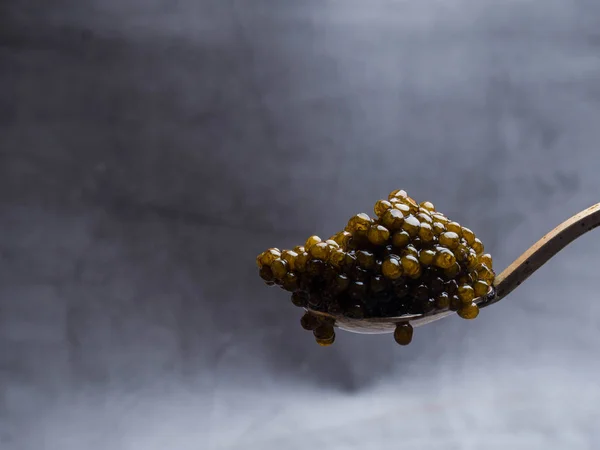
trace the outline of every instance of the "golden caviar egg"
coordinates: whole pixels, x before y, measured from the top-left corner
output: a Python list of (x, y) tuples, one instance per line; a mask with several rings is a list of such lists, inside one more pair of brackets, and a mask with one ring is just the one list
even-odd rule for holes
[(463, 227), (461, 228), (462, 232), (462, 236), (465, 240), (468, 245), (472, 246), (475, 241), (476, 236), (475, 236), (474, 232), (469, 229), (470, 228)]
[(291, 250), (283, 250), (281, 253), (281, 259), (285, 260), (288, 263), (290, 271), (295, 269), (295, 262), (298, 255), (297, 253)]
[(452, 311), (458, 311), (463, 305), (458, 295), (455, 294), (450, 296), (450, 300), (449, 309)]
[(313, 330), (313, 335), (318, 339), (328, 340), (332, 338), (335, 334), (334, 327), (328, 324), (322, 324)]
[(382, 274), (387, 278), (393, 280), (400, 278), (403, 274), (403, 270), (402, 266), (397, 258), (389, 257), (384, 260), (382, 264)]
[(469, 273), (469, 277), (473, 280), (473, 282), (477, 281), (479, 278), (478, 272), (477, 269), (477, 265), (476, 268), (472, 269), (467, 273)]
[(375, 263), (375, 257), (373, 253), (363, 250), (356, 252), (356, 257), (358, 264), (361, 268), (368, 269), (370, 269), (374, 267)]
[(429, 282), (429, 287), (433, 295), (437, 295), (444, 291), (444, 280), (440, 277), (433, 277)]
[(324, 242), (319, 242), (310, 247), (309, 253), (312, 258), (318, 259), (323, 261), (327, 260), (331, 250), (328, 244)]
[(418, 277), (421, 273), (421, 267), (417, 258), (413, 255), (407, 255), (401, 258), (401, 263), (402, 267), (405, 274), (413, 278)]
[(295, 252), (298, 254), (305, 252), (305, 250), (304, 246), (295, 246), (293, 250)]
[(458, 284), (457, 284), (456, 280), (453, 279), (448, 281), (445, 284), (445, 291), (450, 295), (456, 294), (456, 293), (458, 289)]
[(329, 264), (327, 264), (323, 263), (323, 271), (322, 275), (324, 279), (330, 282), (335, 279), (338, 273), (341, 273), (340, 269), (338, 269)]
[(490, 254), (484, 254), (480, 256), (479, 255), (478, 262), (484, 264), (489, 268), (492, 269), (493, 262)]
[(451, 232), (456, 233), (459, 237), (460, 238), (462, 234), (462, 227), (459, 223), (452, 221), (446, 224), (447, 231)]
[(350, 284), (350, 279), (347, 275), (343, 274), (337, 274), (335, 280), (335, 288), (337, 292), (341, 292), (347, 290)]
[(400, 323), (396, 325), (394, 333), (394, 338), (397, 343), (404, 346), (410, 344), (412, 340), (413, 334), (413, 327), (408, 323)]
[(344, 266), (348, 271), (356, 266), (356, 262), (357, 260), (355, 255), (350, 253), (346, 253), (345, 262), (344, 261)]
[(408, 196), (407, 192), (404, 190), (394, 190), (389, 194), (388, 199), (389, 201), (398, 197), (405, 198)]
[(288, 263), (284, 260), (280, 259), (276, 259), (270, 266), (274, 277), (281, 280), (285, 276), (289, 269), (289, 267)]
[(418, 233), (420, 228), (420, 223), (418, 219), (412, 215), (410, 215), (405, 218), (403, 223), (402, 225), (402, 229), (408, 233), (411, 237), (415, 237)]
[(398, 284), (393, 285), (393, 291), (395, 296), (401, 299), (405, 298), (406, 297), (410, 294), (410, 290), (409, 285), (403, 282), (399, 282)]
[(332, 345), (335, 341), (335, 335), (329, 339), (316, 339), (317, 344), (324, 347)]
[(418, 234), (422, 241), (425, 242), (429, 242), (433, 241), (434, 237), (434, 232), (431, 225), (429, 223), (421, 222), (419, 232)]
[(400, 231), (393, 234), (392, 241), (393, 246), (399, 248), (403, 248), (407, 246), (411, 240), (411, 238), (409, 234), (405, 231)]
[(466, 259), (466, 263), (467, 269), (471, 270), (475, 268), (477, 266), (478, 262), (478, 258), (476, 252), (471, 249), (468, 254)]
[(293, 305), (299, 307), (305, 307), (307, 303), (307, 296), (305, 293), (296, 291), (296, 292), (292, 293), (291, 300)]
[(463, 244), (459, 244), (459, 245), (455, 251), (455, 255), (458, 261), (462, 262), (467, 260), (469, 253), (470, 248)]
[(472, 301), (475, 297), (474, 289), (470, 285), (466, 284), (459, 286), (458, 291), (457, 293), (462, 303), (471, 303)]
[(298, 286), (298, 279), (295, 273), (293, 272), (287, 272), (283, 278), (282, 281), (282, 287), (286, 290), (293, 292)]
[(385, 244), (388, 240), (390, 236), (389, 230), (383, 226), (379, 225), (372, 225), (369, 230), (367, 236), (369, 240), (372, 244), (380, 246)]
[[(354, 305), (351, 305), (345, 308), (344, 309), (344, 315), (353, 319), (361, 319), (366, 316), (365, 315), (365, 309), (363, 305), (359, 303), (355, 303)], [(366, 291), (362, 291), (365, 292), (366, 294)]]
[(366, 233), (371, 225), (372, 222), (370, 217), (364, 213), (359, 213), (351, 218), (348, 222), (346, 229), (346, 231), (360, 233)]
[(439, 244), (452, 250), (456, 249), (460, 243), (460, 237), (454, 232), (449, 231), (442, 233), (439, 237)]
[(260, 254), (256, 257), (256, 263), (259, 269), (263, 267), (264, 264), (262, 263), (261, 259), (263, 256), (264, 252)]
[(419, 254), (419, 252), (415, 246), (411, 244), (408, 244), (405, 248), (403, 253), (405, 254), (403, 255), (408, 255), (410, 254), (418, 258)]
[(424, 222), (429, 224), (432, 225), (433, 223), (433, 221), (429, 213), (425, 212), (419, 212), (416, 216), (416, 217), (420, 222)]
[(314, 277), (322, 275), (324, 271), (325, 267), (325, 263), (322, 261), (318, 259), (309, 259), (309, 260), (306, 265), (306, 269), (305, 271), (309, 276)]
[(265, 265), (261, 267), (259, 271), (259, 275), (267, 284), (272, 285), (275, 279), (270, 266)]
[(421, 302), (426, 302), (429, 298), (429, 291), (427, 286), (423, 284), (420, 285), (413, 289), (413, 297), (417, 300)]
[(449, 295), (445, 292), (442, 292), (442, 293), (435, 297), (435, 304), (436, 308), (441, 309), (447, 309), (450, 305), (450, 299)]
[(480, 239), (476, 238), (475, 239), (472, 245), (473, 250), (474, 249), (478, 256), (483, 254), (484, 252), (484, 246)]
[(300, 272), (304, 272), (306, 269), (307, 264), (310, 258), (310, 255), (306, 252), (301, 252), (303, 253), (299, 253), (295, 259), (294, 268), (295, 271)]
[(340, 248), (339, 244), (335, 241), (332, 239), (330, 239), (325, 241), (325, 243), (329, 245), (332, 249), (336, 249)]
[(451, 267), (456, 263), (456, 259), (453, 253), (449, 250), (445, 248), (439, 248), (436, 254), (435, 261), (435, 265), (443, 269), (447, 269)]
[(435, 207), (434, 206), (431, 202), (427, 201), (425, 201), (420, 203), (420, 207), (428, 211), (433, 212), (435, 211)]
[(379, 217), (381, 218), (385, 212), (391, 208), (392, 208), (392, 203), (386, 200), (379, 200), (375, 203), (374, 210), (375, 214)]
[(319, 236), (313, 235), (314, 236), (310, 236), (306, 241), (304, 246), (306, 251), (309, 251), (312, 246), (323, 241), (321, 239)]
[(438, 221), (434, 221), (432, 225), (432, 228), (435, 235), (438, 236), (446, 231), (446, 228), (444, 224)]
[(432, 214), (432, 219), (445, 225), (451, 221), (441, 213), (439, 212), (437, 212)]
[(462, 274), (461, 276), (457, 278), (458, 283), (461, 284), (466, 284), (473, 285), (471, 284), (475, 281), (471, 278), (470, 274)]
[(279, 258), (281, 254), (279, 250), (275, 248), (271, 248), (263, 252), (257, 257), (256, 261), (259, 268), (263, 266), (270, 266), (272, 262)]
[(486, 296), (489, 290), (489, 286), (487, 282), (483, 280), (477, 280), (473, 285), (474, 293), (476, 297), (481, 297)]
[(478, 279), (484, 280), (485, 281), (491, 284), (494, 280), (495, 276), (493, 271), (490, 269), (484, 264), (478, 264), (477, 268), (476, 268)]
[(475, 319), (478, 316), (479, 312), (479, 307), (474, 303), (469, 303), (471, 304), (461, 306), (457, 313), (461, 318), (469, 320)]
[(386, 211), (383, 215), (381, 221), (384, 226), (389, 230), (393, 231), (401, 229), (402, 225), (404, 221), (404, 215), (399, 209), (393, 208)]
[(415, 213), (419, 210), (419, 206), (414, 199), (407, 195), (406, 197), (400, 197), (396, 196), (397, 201), (406, 205), (410, 208), (411, 212)]
[(328, 262), (333, 266), (337, 268), (339, 268), (343, 266), (346, 259), (346, 254), (343, 250), (339, 249), (333, 249), (330, 253), (328, 258)]
[(320, 324), (320, 322), (317, 316), (308, 312), (302, 316), (302, 317), (300, 322), (303, 329), (310, 331), (311, 331), (317, 328)]
[[(388, 288), (388, 283), (384, 277), (386, 277), (385, 273), (384, 276), (378, 275), (373, 276), (370, 281), (369, 285), (371, 292), (376, 293), (374, 294), (380, 293), (384, 291)], [(383, 264), (382, 266), (382, 274), (383, 272)]]
[(421, 250), (419, 254), (419, 262), (424, 265), (427, 266), (434, 264), (436, 253), (435, 251), (428, 249), (426, 250)]
[(342, 231), (333, 236), (332, 240), (333, 240), (338, 243), (338, 245), (342, 248), (347, 248), (352, 238), (352, 234), (350, 232), (346, 231)]
[(396, 200), (394, 200), (393, 202), (392, 200), (393, 209), (400, 211), (403, 215), (405, 217), (410, 214), (411, 214), (411, 210), (409, 206)]
[[(357, 303), (347, 308), (345, 308), (345, 312), (344, 315), (351, 318), (356, 319), (360, 319), (364, 317), (365, 313), (364, 307), (361, 304)], [(367, 291), (361, 290), (362, 294), (360, 295), (364, 295)]]
[[(457, 260), (460, 261), (463, 268), (470, 270), (473, 268), (473, 260), (474, 258), (476, 263), (478, 259), (475, 254), (475, 253), (471, 248), (466, 245), (461, 243), (458, 249), (454, 250), (457, 256)], [(471, 265), (471, 267), (468, 266)], [(460, 241), (463, 242), (465, 241)]]
[(461, 269), (461, 268), (458, 262), (455, 262), (453, 265), (448, 268), (444, 268), (444, 275), (448, 278), (454, 278), (460, 273)]

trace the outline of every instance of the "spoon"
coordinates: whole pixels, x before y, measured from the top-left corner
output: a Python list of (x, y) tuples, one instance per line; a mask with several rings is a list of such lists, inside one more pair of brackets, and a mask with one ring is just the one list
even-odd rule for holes
[[(557, 253), (580, 236), (600, 225), (600, 202), (582, 211), (568, 219), (548, 233), (532, 246), (496, 277), (486, 296), (477, 298), (474, 301), (481, 309), (498, 302), (507, 296)], [(409, 323), (414, 327), (422, 326), (455, 314), (454, 311), (446, 310), (438, 311), (428, 314), (409, 314), (392, 317), (382, 317), (355, 319), (305, 308), (308, 311), (315, 315), (329, 318), (334, 320), (337, 327), (350, 332), (362, 334), (376, 334), (393, 333), (397, 325), (403, 323)]]

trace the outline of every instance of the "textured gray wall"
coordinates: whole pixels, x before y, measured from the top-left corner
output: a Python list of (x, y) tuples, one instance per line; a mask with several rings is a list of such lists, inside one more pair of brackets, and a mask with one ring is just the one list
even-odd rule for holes
[(320, 349), (298, 325), (299, 313), (283, 292), (265, 288), (256, 275), (254, 256), (269, 246), (290, 247), (314, 233), (327, 236), (392, 189), (403, 188), (419, 200), (430, 199), (444, 212), (478, 232), (501, 269), (559, 221), (600, 200), (600, 2), (593, 0), (498, 1), (488, 0), (305, 0), (301, 1), (151, 0), (5, 0), (0, 6), (0, 444), (2, 450), (201, 449), (379, 449), (595, 449), (600, 448), (600, 346), (600, 307), (596, 286), (600, 264), (597, 233), (574, 243), (505, 301), (484, 311), (474, 323), (452, 318), (416, 331), (413, 345), (400, 349), (389, 335), (366, 337), (340, 333), (333, 348)]

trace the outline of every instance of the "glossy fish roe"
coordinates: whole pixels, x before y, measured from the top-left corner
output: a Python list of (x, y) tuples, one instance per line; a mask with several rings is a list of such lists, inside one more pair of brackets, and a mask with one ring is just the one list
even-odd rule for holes
[[(470, 320), (479, 316), (478, 298), (486, 296), (493, 285), (495, 276), (491, 254), (485, 253), (484, 245), (472, 230), (447, 217), (428, 201), (418, 203), (403, 190), (396, 190), (374, 204), (372, 217), (365, 213), (355, 214), (340, 231), (327, 240), (314, 235), (291, 250), (271, 248), (257, 256), (256, 261), (260, 276), (267, 285), (276, 285), (290, 292), (292, 304), (307, 311), (302, 318), (301, 325), (304, 329), (312, 331), (316, 342), (323, 347), (335, 342), (335, 315), (354, 319), (401, 316), (407, 314), (431, 314), (447, 310), (456, 311), (459, 317)], [(399, 345), (407, 345), (412, 341), (413, 327), (408, 322), (397, 325), (393, 338)]]

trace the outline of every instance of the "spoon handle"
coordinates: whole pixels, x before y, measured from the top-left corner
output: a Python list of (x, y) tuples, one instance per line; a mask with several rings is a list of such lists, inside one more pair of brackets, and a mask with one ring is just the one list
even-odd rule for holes
[(579, 237), (600, 225), (600, 202), (576, 214), (558, 226), (548, 233), (532, 246), (501, 273), (496, 278), (494, 284), (496, 291), (495, 298), (484, 306), (487, 306), (500, 300), (505, 297), (562, 249)]

